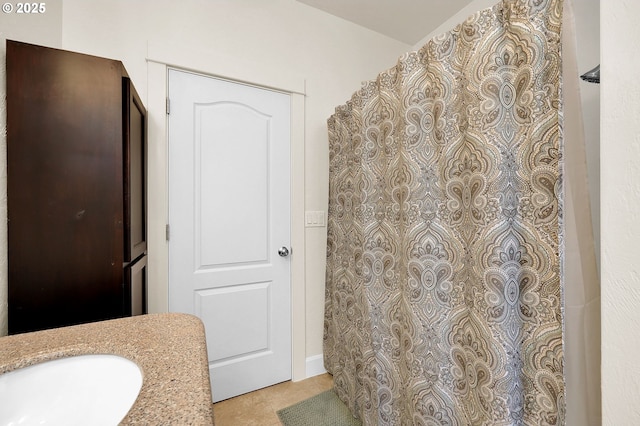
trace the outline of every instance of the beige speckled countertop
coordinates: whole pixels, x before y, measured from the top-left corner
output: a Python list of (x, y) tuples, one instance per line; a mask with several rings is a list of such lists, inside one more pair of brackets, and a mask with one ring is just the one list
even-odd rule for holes
[(125, 425), (213, 425), (213, 413), (204, 329), (200, 320), (192, 315), (170, 313), (145, 315), (9, 336), (0, 338), (0, 374), (40, 362), (70, 356), (86, 354), (111, 354), (123, 356), (138, 364), (143, 373), (143, 384), (138, 398), (121, 423)]

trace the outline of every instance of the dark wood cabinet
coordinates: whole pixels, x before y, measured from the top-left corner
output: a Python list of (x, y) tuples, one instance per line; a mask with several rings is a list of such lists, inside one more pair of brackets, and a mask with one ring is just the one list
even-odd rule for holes
[[(120, 317), (144, 311), (144, 271), (146, 247), (146, 112), (121, 62), (87, 55), (7, 40), (7, 171), (8, 237), (8, 316), (10, 334)], [(132, 287), (138, 288), (133, 298)]]
[(125, 156), (123, 165), (124, 169), (123, 177), (124, 199), (124, 229), (125, 245), (124, 262), (133, 262), (146, 251), (146, 183), (145, 179), (146, 161), (145, 151), (146, 147), (146, 111), (129, 78), (123, 76), (123, 130), (124, 152)]

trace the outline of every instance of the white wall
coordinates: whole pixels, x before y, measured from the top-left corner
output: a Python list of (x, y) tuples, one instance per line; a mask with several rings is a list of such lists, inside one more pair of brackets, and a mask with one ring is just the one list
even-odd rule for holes
[[(600, 226), (601, 214), (600, 203), (601, 199), (600, 164), (600, 85), (580, 80), (581, 109), (583, 118), (589, 191), (593, 233), (596, 250), (596, 260), (599, 271), (600, 267), (601, 230)], [(577, 63), (580, 74), (584, 74), (600, 63), (600, 7), (599, 0), (572, 0), (576, 34), (576, 41)]]
[[(162, 61), (204, 72), (276, 87), (301, 86), (304, 93), (304, 205), (301, 210), (326, 210), (328, 186), (328, 149), (326, 121), (336, 106), (345, 102), (364, 80), (374, 78), (379, 71), (390, 67), (409, 46), (291, 0), (226, 0), (204, 1), (112, 0), (106, 1), (64, 0), (62, 35), (62, 48), (122, 60), (150, 113), (150, 158), (157, 163), (151, 167), (150, 214), (149, 256), (150, 304), (154, 311), (166, 310), (166, 245), (163, 238), (166, 209), (166, 180), (163, 99), (163, 69), (155, 61)], [(303, 342), (293, 342), (303, 346), (306, 359), (322, 353), (326, 240), (326, 228), (306, 228), (304, 248), (294, 247), (294, 256), (304, 256), (306, 304), (301, 318), (306, 324)]]
[(15, 40), (52, 47), (57, 47), (61, 46), (62, 0), (52, 0), (46, 2), (46, 8), (43, 14), (18, 14), (15, 9), (10, 13), (0, 13), (0, 336), (7, 335), (7, 235), (6, 222), (7, 218), (6, 157), (6, 39)]
[(640, 425), (640, 364), (637, 357), (640, 352), (640, 266), (639, 256), (640, 226), (640, 107), (640, 56), (637, 51), (640, 38), (640, 3), (636, 0), (601, 0), (601, 94), (601, 179), (602, 291), (602, 377), (603, 425)]
[(412, 50), (418, 50), (435, 36), (442, 34), (452, 29), (457, 25), (464, 21), (464, 20), (478, 11), (491, 7), (500, 2), (502, 0), (473, 0), (466, 6), (457, 13), (444, 22), (438, 27), (429, 33), (412, 47)]

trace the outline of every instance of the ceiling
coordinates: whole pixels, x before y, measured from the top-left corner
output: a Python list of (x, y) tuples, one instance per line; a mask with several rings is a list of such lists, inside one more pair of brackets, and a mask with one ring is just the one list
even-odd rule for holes
[(410, 45), (414, 45), (459, 11), (469, 4), (473, 0), (296, 0), (303, 3), (372, 30)]

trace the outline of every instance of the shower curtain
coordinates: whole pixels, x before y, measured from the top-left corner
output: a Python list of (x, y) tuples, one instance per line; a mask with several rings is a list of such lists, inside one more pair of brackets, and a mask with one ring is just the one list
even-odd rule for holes
[(421, 50), (403, 55), (396, 66), (366, 84), (329, 119), (329, 202), (324, 347), (325, 367), (334, 377), (334, 386), (339, 396), (365, 425), (558, 425), (564, 423), (563, 327), (562, 318), (562, 183), (561, 46), (562, 0), (504, 0), (492, 8), (477, 13), (451, 31), (431, 40)]

